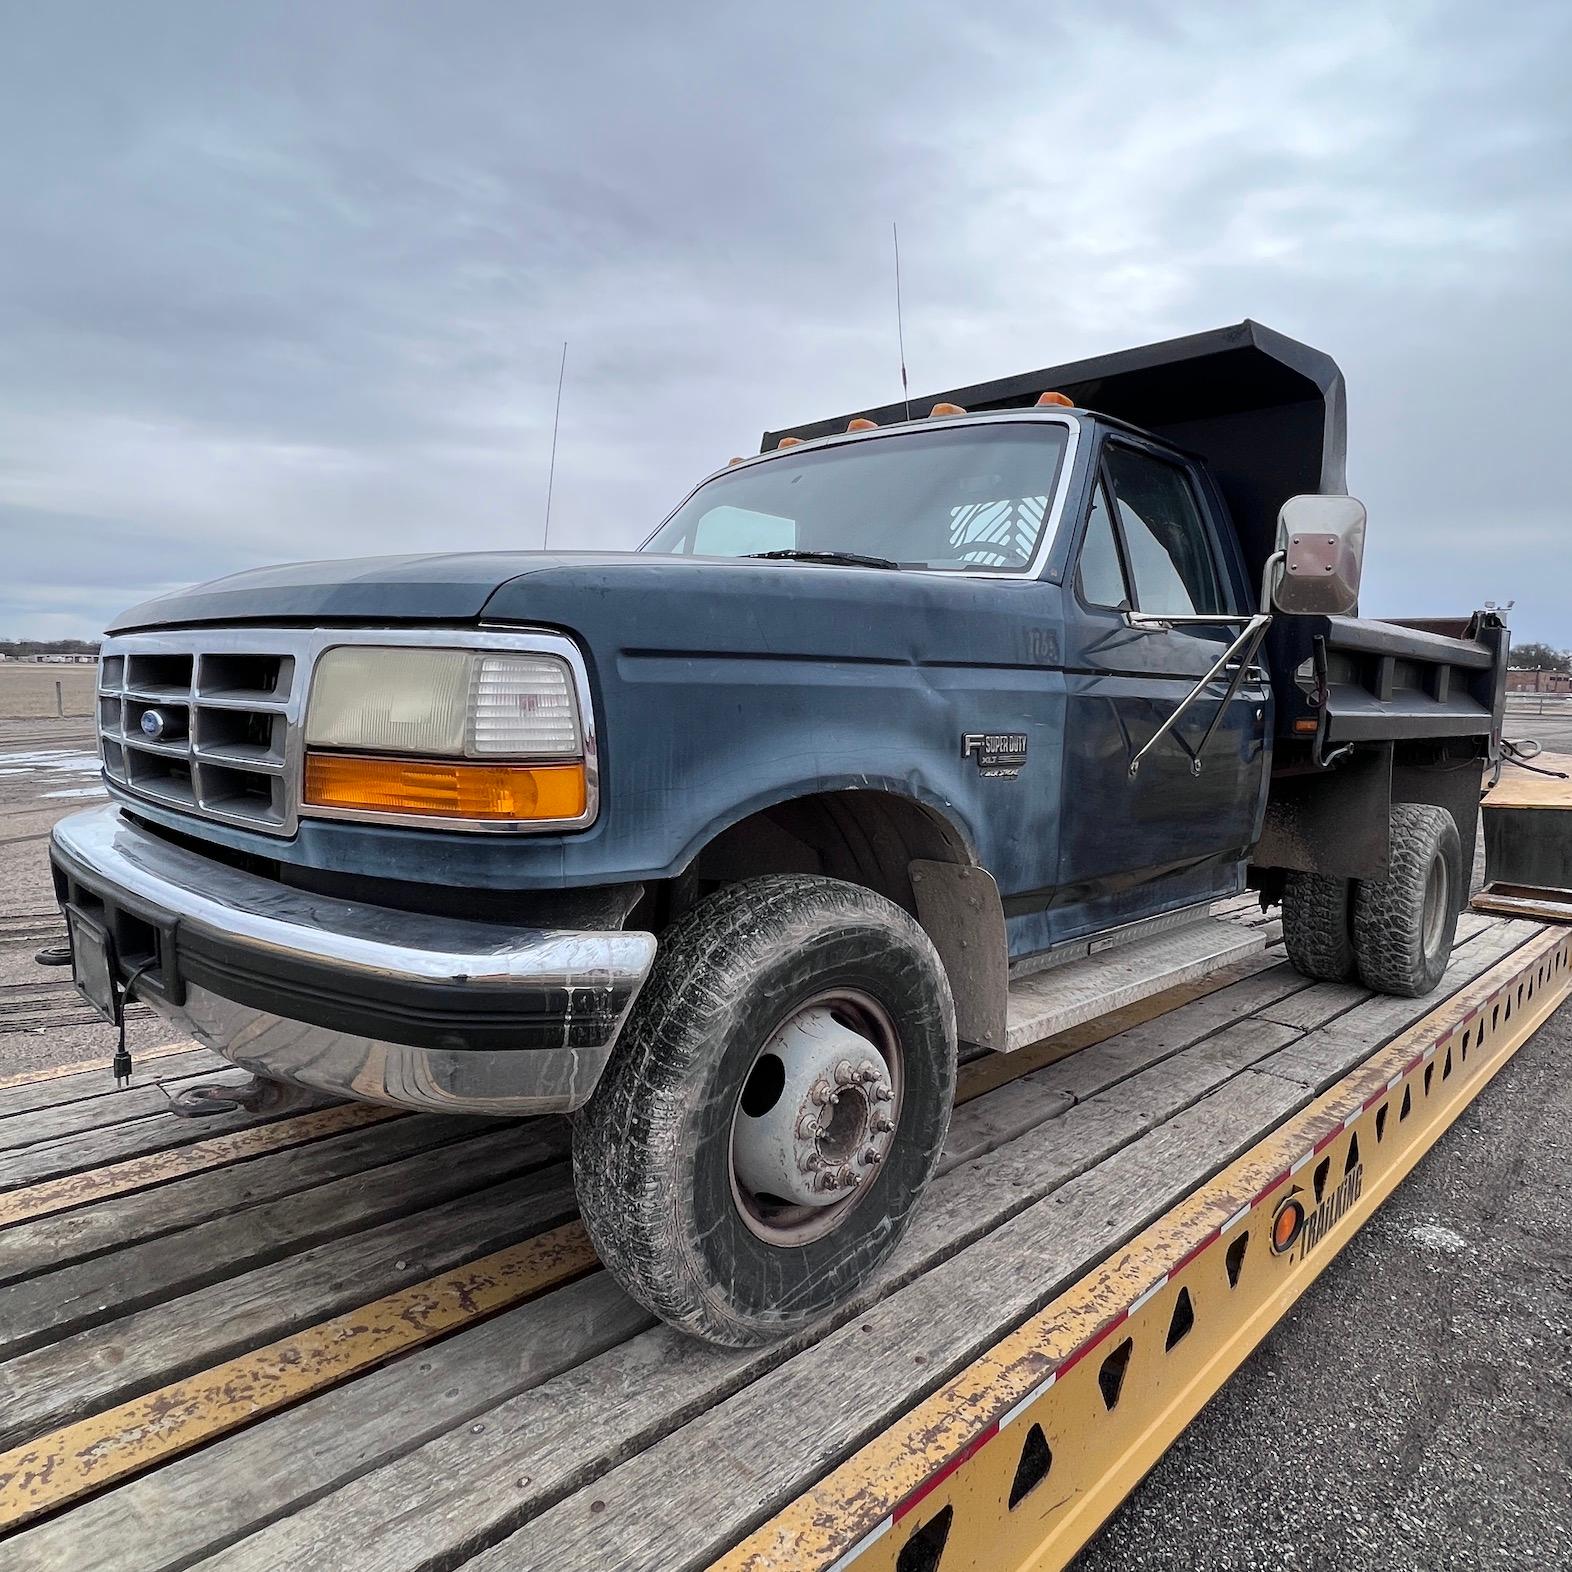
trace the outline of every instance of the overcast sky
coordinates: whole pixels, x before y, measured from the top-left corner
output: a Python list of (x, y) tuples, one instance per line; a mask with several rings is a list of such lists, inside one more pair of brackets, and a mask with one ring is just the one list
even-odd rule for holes
[(1369, 614), (1440, 614), (1516, 598), (1515, 633), (1571, 645), (1572, 9), (1562, 1), (1498, 5), (913, 4), (807, 5), (183, 4), (0, 3), (0, 635), (94, 635), (117, 609), (164, 588), (268, 561), (365, 553), (540, 546), (558, 355), (569, 340), (551, 544), (632, 546), (694, 480), (778, 427), (898, 395), (889, 223), (900, 221), (912, 389), (924, 392), (1252, 317), (1333, 353), (1349, 381), (1349, 479), (1372, 516), (1364, 608)]

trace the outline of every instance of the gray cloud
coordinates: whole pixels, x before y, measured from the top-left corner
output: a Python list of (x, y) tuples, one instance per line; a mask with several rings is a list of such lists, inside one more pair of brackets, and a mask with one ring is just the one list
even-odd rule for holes
[(0, 57), (0, 536), (0, 632), (82, 634), (158, 587), (291, 556), (538, 545), (558, 350), (571, 342), (552, 542), (631, 545), (697, 477), (773, 426), (893, 396), (896, 386), (887, 226), (901, 220), (911, 374), (926, 390), (1252, 316), (1331, 350), (1350, 380), (1350, 478), (1372, 509), (1367, 610), (1451, 612), (1516, 597), (1519, 635), (1571, 643), (1560, 379), (1572, 318), (1572, 36), (1566, 9), (1545, 1), (1482, 13), (1458, 4), (1288, 8), (887, 4), (856, 8), (529, 8), (495, 4), (210, 7), (189, 5), (10, 7)]

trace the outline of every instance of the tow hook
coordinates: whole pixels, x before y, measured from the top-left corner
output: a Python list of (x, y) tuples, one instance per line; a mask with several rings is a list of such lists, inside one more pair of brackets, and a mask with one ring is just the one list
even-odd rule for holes
[(324, 1106), (334, 1100), (293, 1084), (254, 1076), (244, 1083), (212, 1083), (189, 1086), (176, 1093), (164, 1089), (170, 1112), (185, 1118), (202, 1118), (243, 1111), (255, 1114), (278, 1114), (301, 1111), (309, 1107)]

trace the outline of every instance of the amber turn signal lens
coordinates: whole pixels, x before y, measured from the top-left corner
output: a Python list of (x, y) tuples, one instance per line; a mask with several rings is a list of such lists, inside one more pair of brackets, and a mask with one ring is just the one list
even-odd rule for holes
[(588, 797), (584, 764), (539, 766), (415, 760), (308, 752), (305, 770), (305, 803), (309, 806), (479, 821), (572, 820), (583, 815)]

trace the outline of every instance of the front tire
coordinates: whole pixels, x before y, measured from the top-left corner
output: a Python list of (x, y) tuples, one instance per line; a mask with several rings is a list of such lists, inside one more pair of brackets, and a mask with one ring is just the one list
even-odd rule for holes
[(655, 966), (596, 1092), (574, 1123), (574, 1173), (583, 1219), (604, 1264), (634, 1298), (668, 1323), (718, 1344), (741, 1347), (771, 1341), (817, 1319), (853, 1292), (896, 1246), (936, 1165), (950, 1121), (956, 1058), (954, 1007), (941, 961), (916, 921), (893, 903), (861, 887), (822, 877), (773, 876), (726, 887), (702, 901), (663, 936)]
[(1354, 904), (1354, 943), (1360, 977), (1367, 987), (1382, 993), (1411, 997), (1427, 995), (1437, 986), (1450, 959), (1464, 878), (1460, 841), (1454, 821), (1445, 809), (1426, 804), (1398, 803), (1391, 810), (1390, 846), (1387, 877), (1357, 882)]

